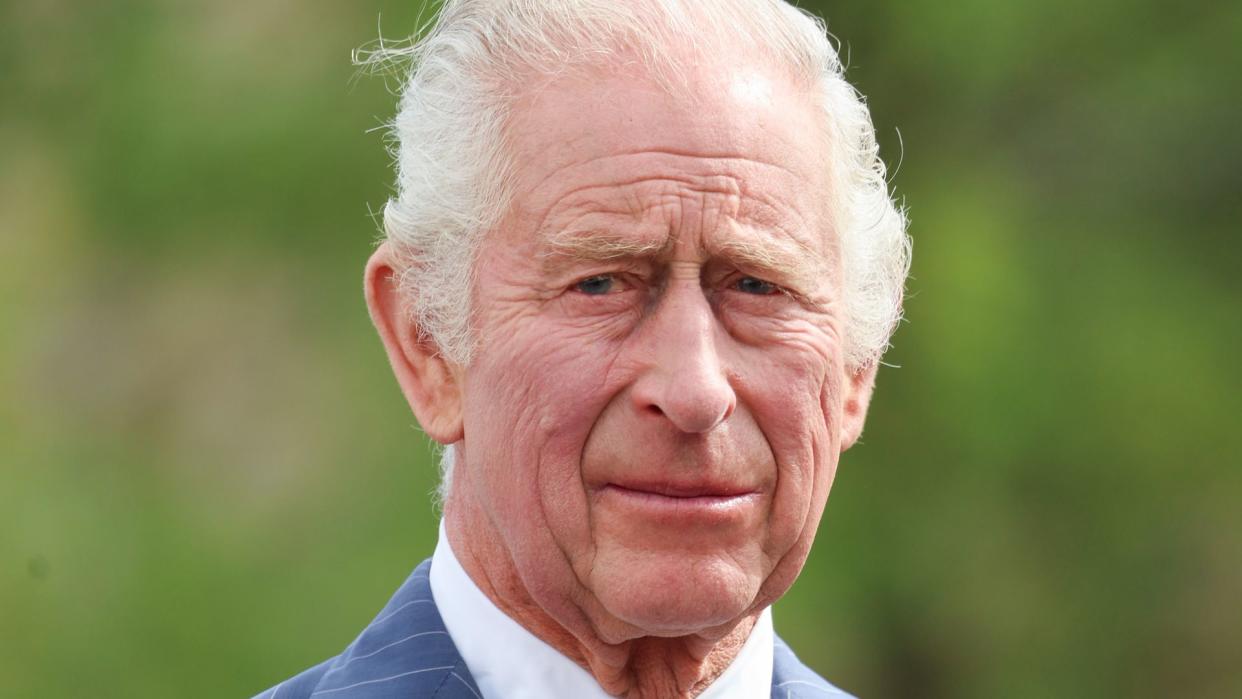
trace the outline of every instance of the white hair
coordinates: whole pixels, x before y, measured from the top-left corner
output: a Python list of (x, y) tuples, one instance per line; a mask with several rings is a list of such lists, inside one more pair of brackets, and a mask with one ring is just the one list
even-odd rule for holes
[[(782, 68), (815, 97), (822, 108), (830, 148), (828, 210), (832, 211), (842, 258), (842, 291), (846, 316), (843, 340), (847, 365), (858, 370), (879, 361), (901, 316), (902, 295), (911, 255), (905, 216), (891, 198), (868, 110), (860, 94), (845, 81), (840, 60), (821, 19), (779, 0), (445, 0), (437, 20), (408, 45), (393, 48), (382, 43), (359, 58), (368, 65), (409, 62), (397, 115), (390, 125), (397, 171), (396, 194), (383, 209), (384, 232), (397, 258), (400, 290), (418, 327), (450, 361), (468, 365), (475, 343), (470, 324), (473, 263), (482, 237), (507, 212), (515, 165), (507, 153), (505, 129), (513, 101), (534, 78), (555, 76), (573, 67), (604, 64), (610, 59), (636, 57), (652, 76), (668, 85), (688, 73), (687, 56), (711, 54), (724, 58), (749, 55)], [(453, 449), (444, 452), (442, 493), (447, 493)], [(712, 47), (728, 46), (727, 57)]]

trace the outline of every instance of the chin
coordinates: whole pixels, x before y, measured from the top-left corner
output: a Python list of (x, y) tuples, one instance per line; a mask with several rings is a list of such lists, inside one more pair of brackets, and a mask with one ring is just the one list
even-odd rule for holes
[(632, 554), (619, 561), (597, 560), (591, 579), (594, 595), (610, 615), (648, 636), (675, 637), (697, 634), (713, 628), (730, 626), (750, 611), (762, 582), (761, 576), (740, 568), (735, 560), (726, 556), (653, 554), (636, 556)]

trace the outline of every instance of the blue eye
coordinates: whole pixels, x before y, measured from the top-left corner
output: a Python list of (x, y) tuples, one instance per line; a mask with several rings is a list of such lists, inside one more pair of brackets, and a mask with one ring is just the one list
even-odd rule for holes
[(736, 289), (744, 293), (758, 295), (769, 295), (777, 293), (778, 289), (774, 284), (752, 277), (741, 277), (734, 285)]
[(574, 287), (578, 291), (587, 295), (604, 295), (608, 293), (612, 290), (614, 283), (613, 277), (609, 275), (597, 275), (577, 282)]

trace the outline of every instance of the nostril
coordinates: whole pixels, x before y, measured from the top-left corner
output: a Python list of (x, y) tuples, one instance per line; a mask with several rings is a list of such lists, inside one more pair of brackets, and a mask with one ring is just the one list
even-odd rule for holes
[(664, 411), (657, 405), (653, 404), (649, 404), (645, 410), (655, 416), (662, 417), (664, 416)]

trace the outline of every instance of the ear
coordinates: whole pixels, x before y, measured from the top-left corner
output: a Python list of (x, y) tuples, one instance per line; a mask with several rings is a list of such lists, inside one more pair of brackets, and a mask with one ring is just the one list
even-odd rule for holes
[(873, 361), (868, 366), (854, 370), (846, 369), (845, 393), (842, 414), (841, 450), (845, 451), (855, 444), (862, 433), (868, 407), (873, 391), (879, 361)]
[(422, 337), (419, 329), (409, 313), (398, 288), (395, 262), (390, 245), (384, 242), (367, 262), (364, 279), (365, 295), (371, 318), (385, 347), (391, 366), (406, 399), (423, 429), (436, 442), (447, 445), (461, 440), (463, 436), (463, 423), (460, 367), (447, 361), (430, 338)]

